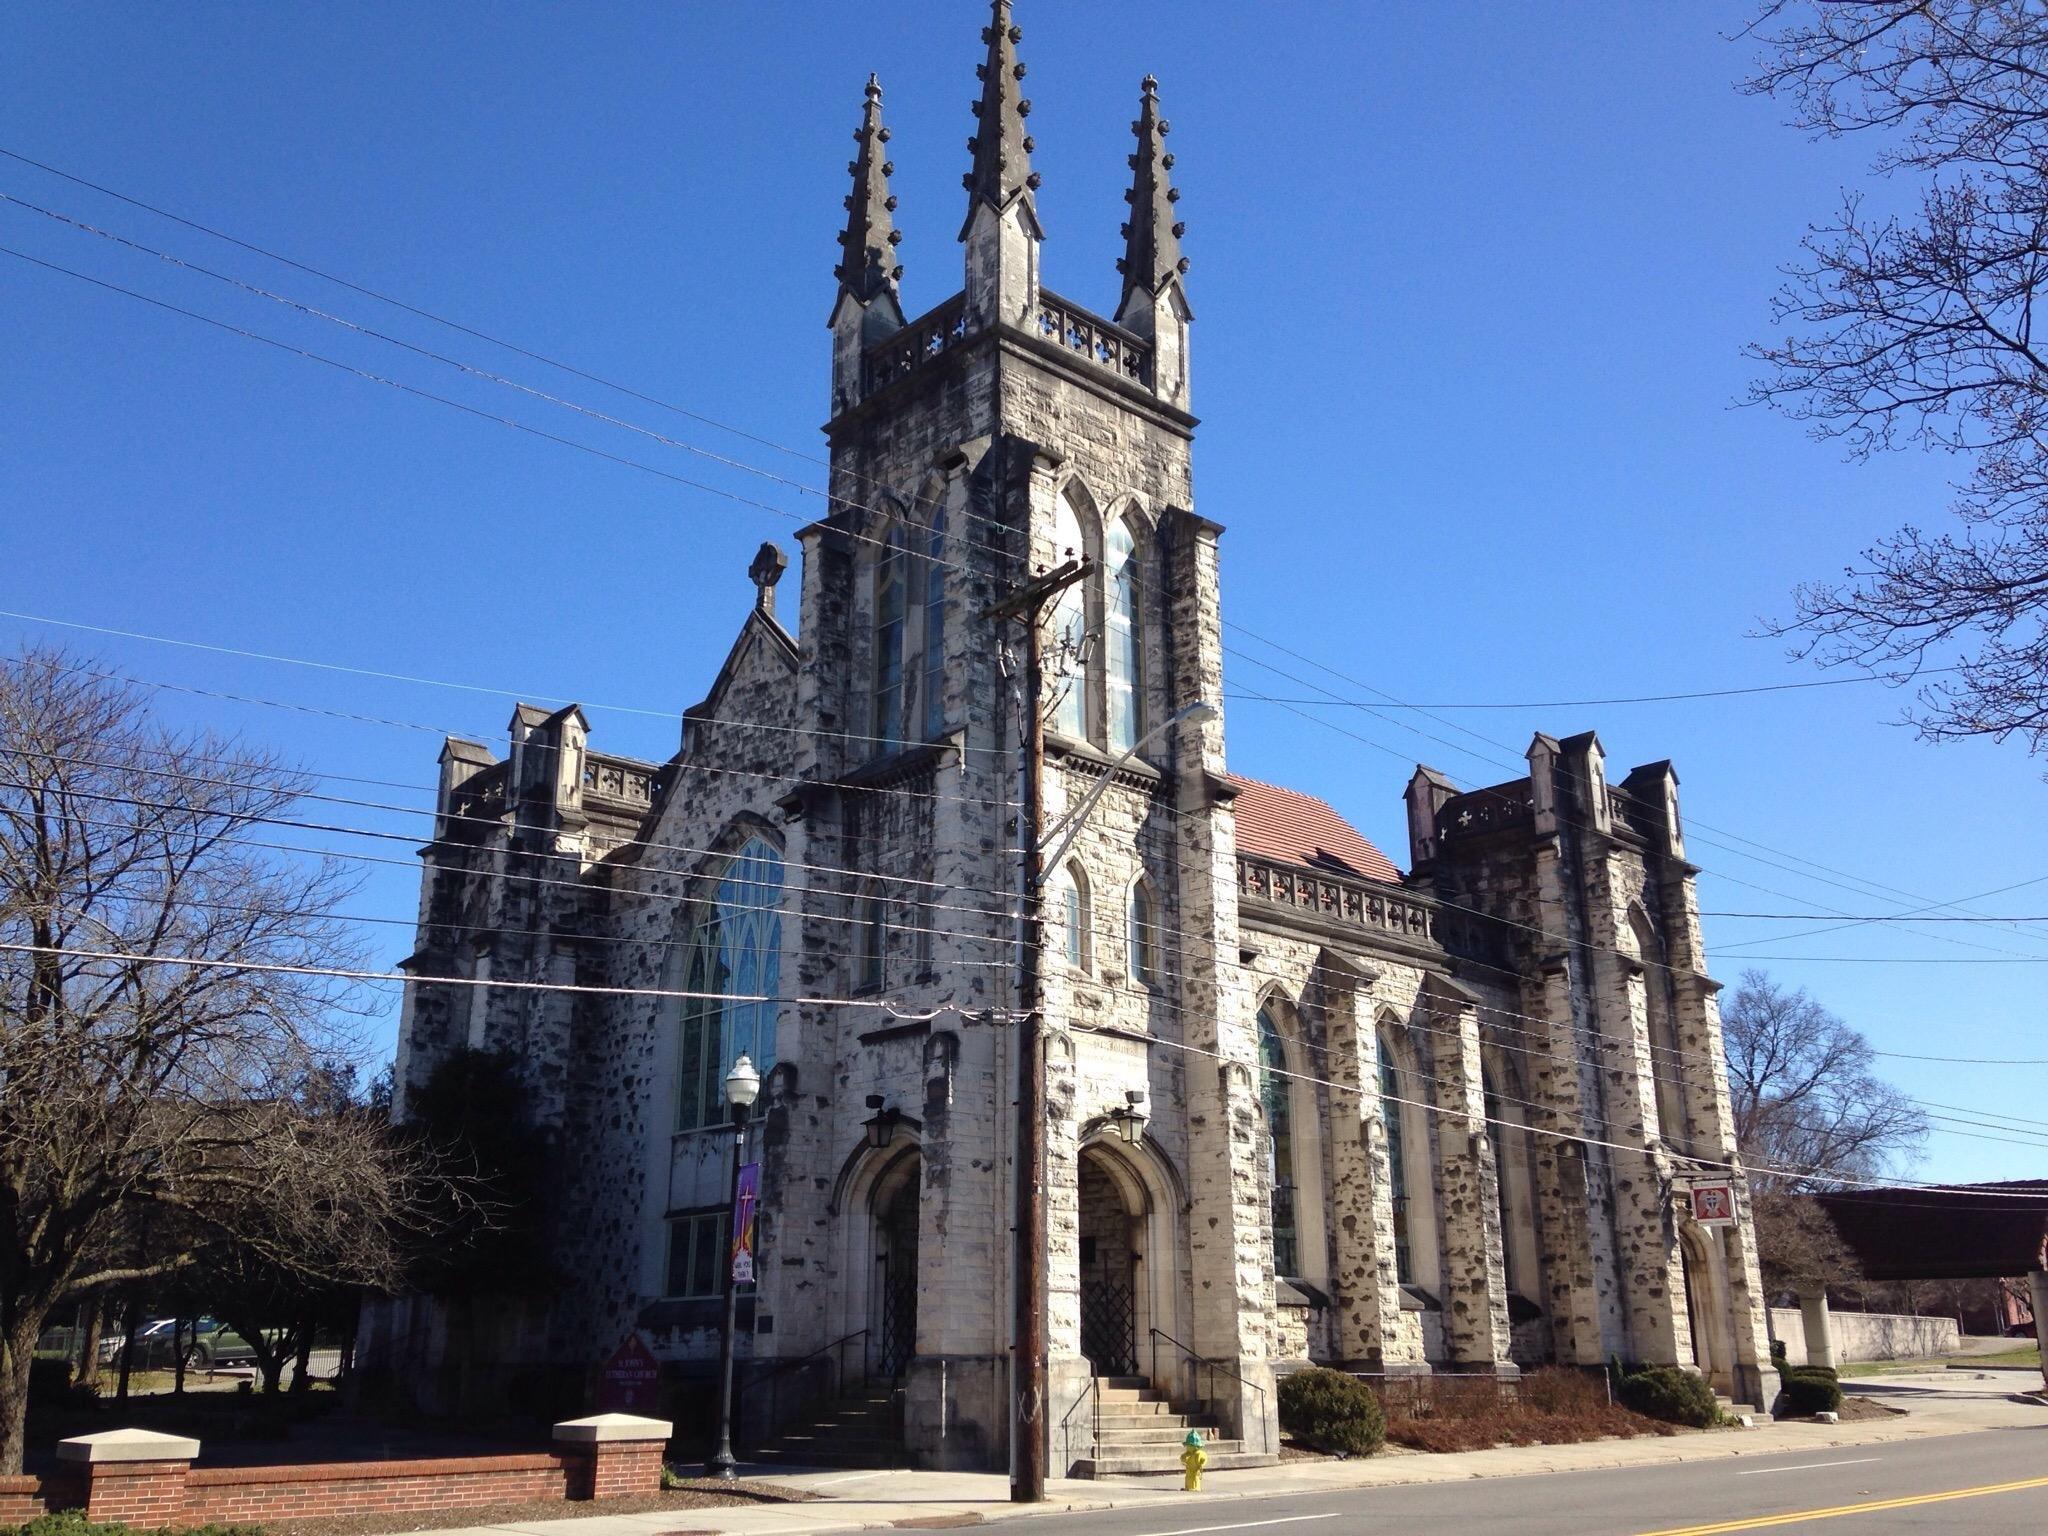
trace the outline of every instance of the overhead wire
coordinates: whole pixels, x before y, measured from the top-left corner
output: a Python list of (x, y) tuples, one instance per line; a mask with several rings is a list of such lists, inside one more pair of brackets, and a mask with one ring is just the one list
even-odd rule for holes
[[(872, 486), (887, 489), (879, 479), (833, 465), (830, 462), (717, 420), (713, 417), (685, 408), (457, 322), (62, 169), (9, 149), (0, 148), (0, 153), (19, 162), (110, 197), (119, 201), (332, 283), (381, 303), (385, 303), (430, 322), (444, 326), (479, 340), (483, 340), (506, 349), (529, 359), (550, 366), (644, 402), (720, 429), (735, 435), (839, 472), (853, 473), (854, 478), (869, 482)], [(240, 280), (183, 260), (175, 256), (140, 243), (114, 232), (99, 229), (98, 227), (83, 223), (58, 212), (41, 207), (21, 199), (13, 199), (25, 207), (84, 232), (91, 233), (422, 354), (430, 356), (466, 371), (478, 374), (480, 376), (492, 378), (495, 381), (550, 400), (571, 409), (584, 409), (566, 401), (533, 389), (491, 372), (473, 368), (471, 366), (392, 337), (369, 330), (341, 317), (319, 311), (298, 301), (242, 283)], [(1246, 633), (1249, 637), (1361, 688), (1364, 686), (1381, 695), (1385, 702), (1383, 706), (1370, 706), (1332, 695), (1329, 702), (1370, 709), (1388, 707), (1421, 711), (1445, 706), (1412, 706), (1383, 691), (1348, 675), (1326, 664), (1295, 651), (1286, 646), (1244, 629), (1243, 626), (1232, 624), (1229, 621), (1225, 621), (1226, 627)], [(746, 465), (742, 461), (732, 460), (699, 449), (693, 445), (677, 442), (676, 445), (694, 453), (705, 453), (746, 471), (759, 474), (778, 480), (810, 494), (829, 495), (801, 482), (790, 480), (787, 477), (778, 477), (773, 472), (760, 470), (757, 466)], [(1513, 749), (1455, 724), (1455, 722), (1442, 722), (1473, 738), (1511, 753)], [(1775, 685), (1781, 689), (1829, 685), (1862, 679), (1830, 679), (1800, 684), (1785, 684), (1785, 685)], [(588, 413), (595, 414), (616, 425), (639, 431), (650, 431), (611, 417), (605, 413)], [(1892, 888), (1858, 877), (1850, 877), (1868, 886), (1887, 891)], [(1007, 535), (1013, 532), (1006, 525), (988, 519), (978, 519), (980, 521), (989, 522)], [(1798, 861), (1817, 869), (1829, 869), (1831, 867), (1804, 859)], [(1589, 700), (1588, 701), (1572, 701), (1571, 708), (1579, 703), (1593, 704), (1609, 701)], [(1458, 748), (1454, 743), (1443, 742), (1444, 745), (1460, 751), (1469, 751), (1470, 749)], [(1733, 848), (1727, 850), (1744, 857), (1755, 857)], [(1696, 822), (1695, 825), (1710, 830), (1710, 823)], [(1906, 892), (1910, 899), (1926, 900)], [(1564, 704), (1541, 707), (1568, 707)], [(714, 489), (713, 494), (728, 494)], [(1705, 697), (1719, 691), (1708, 691)], [(1841, 874), (1838, 869), (1830, 872)], [(1441, 742), (1441, 738), (1430, 738)], [(1741, 690), (1727, 690), (1727, 693)], [(1631, 701), (1613, 701), (1613, 702), (1631, 702)], [(1738, 841), (1750, 841), (1738, 838)], [(1950, 904), (1939, 904), (1939, 905), (1950, 905)], [(68, 270), (68, 269), (58, 269), (58, 270)]]

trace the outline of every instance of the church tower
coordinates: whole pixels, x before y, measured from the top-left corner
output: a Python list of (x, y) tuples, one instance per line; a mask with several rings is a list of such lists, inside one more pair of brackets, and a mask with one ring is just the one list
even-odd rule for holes
[[(813, 869), (801, 927), (802, 994), (874, 998), (874, 1010), (797, 1006), (789, 1037), (838, 1064), (831, 1114), (792, 1135), (781, 1156), (839, 1162), (851, 1113), (890, 1127), (830, 1200), (817, 1200), (813, 1273), (790, 1254), (764, 1282), (854, 1294), (848, 1263), (887, 1273), (906, 1249), (917, 1255), (915, 1293), (945, 1306), (842, 1300), (817, 1342), (867, 1326), (889, 1334), (904, 1368), (908, 1441), (927, 1465), (999, 1463), (1008, 1440), (1017, 1013), (1014, 903), (1022, 828), (1018, 777), (1029, 709), (1046, 721), (1045, 819), (1060, 857), (1047, 872), (1041, 971), (1048, 1083), (1049, 1397), (1039, 1423), (1050, 1436), (1097, 1375), (1177, 1372), (1179, 1350), (1231, 1365), (1241, 1399), (1214, 1405), (1232, 1434), (1268, 1432), (1271, 1277), (1256, 1168), (1256, 1043), (1236, 963), (1235, 854), (1222, 733), (1216, 526), (1193, 512), (1186, 268), (1156, 80), (1140, 86), (1116, 302), (1093, 310), (1049, 288), (1025, 65), (1010, 0), (993, 0), (983, 43), (958, 238), (964, 258), (959, 288), (907, 318), (900, 253), (929, 249), (902, 237), (878, 80), (866, 85), (831, 314), (831, 514), (803, 530), (805, 650), (798, 684), (802, 788), (787, 800), (789, 869)], [(1089, 566), (1047, 613), (1042, 697), (1022, 699), (1021, 629), (986, 616), (1008, 593), (1072, 556)], [(785, 1246), (807, 1217), (787, 1206), (777, 1221)], [(867, 1232), (847, 1243), (826, 1234), (847, 1222)], [(1085, 818), (1062, 822), (1107, 777)]]

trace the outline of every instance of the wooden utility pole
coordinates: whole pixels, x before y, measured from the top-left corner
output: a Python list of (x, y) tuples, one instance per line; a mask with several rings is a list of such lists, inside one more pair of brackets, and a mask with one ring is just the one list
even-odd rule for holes
[(1019, 726), (1024, 758), (1024, 802), (1020, 841), (1023, 883), (1017, 1009), (1021, 1032), (1018, 1060), (1016, 1148), (1015, 1337), (1011, 1389), (1014, 1405), (1011, 1501), (1044, 1501), (1049, 1447), (1046, 1431), (1047, 1361), (1046, 1314), (1048, 1241), (1045, 1199), (1045, 1144), (1046, 1098), (1040, 971), (1042, 928), (1042, 883), (1044, 716), (1041, 701), (1043, 674), (1043, 611), (1047, 602), (1088, 574), (1090, 561), (1071, 558), (1023, 587), (987, 611), (990, 621), (1019, 620), (1025, 625), (1024, 711)]

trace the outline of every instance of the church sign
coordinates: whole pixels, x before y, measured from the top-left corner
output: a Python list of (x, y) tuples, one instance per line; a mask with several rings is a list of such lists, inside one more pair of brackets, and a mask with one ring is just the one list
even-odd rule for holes
[(600, 1412), (651, 1414), (659, 1408), (659, 1363), (636, 1331), (626, 1338), (601, 1369), (597, 1407)]
[(1691, 1215), (1694, 1222), (1702, 1226), (1734, 1226), (1738, 1220), (1733, 1182), (1694, 1183), (1688, 1194)]

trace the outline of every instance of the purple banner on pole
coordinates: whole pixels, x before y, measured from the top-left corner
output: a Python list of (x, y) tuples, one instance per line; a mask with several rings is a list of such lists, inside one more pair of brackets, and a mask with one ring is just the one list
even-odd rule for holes
[(751, 1285), (755, 1278), (755, 1218), (759, 1193), (760, 1167), (759, 1163), (746, 1163), (739, 1168), (731, 1230), (733, 1235), (731, 1258), (732, 1278), (736, 1285)]

